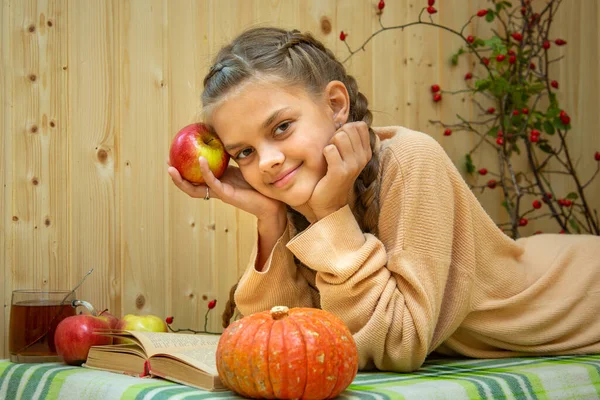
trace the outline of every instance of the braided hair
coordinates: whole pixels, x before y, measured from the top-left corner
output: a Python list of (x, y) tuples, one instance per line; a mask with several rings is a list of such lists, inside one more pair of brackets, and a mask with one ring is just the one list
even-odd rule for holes
[[(220, 50), (204, 80), (204, 89), (202, 94), (203, 112), (207, 114), (224, 101), (233, 90), (250, 79), (278, 79), (285, 85), (303, 87), (308, 93), (318, 97), (330, 81), (337, 80), (345, 84), (350, 100), (349, 121), (363, 121), (369, 126), (370, 142), (373, 155), (354, 183), (356, 202), (353, 212), (363, 232), (377, 234), (377, 225), (379, 210), (379, 191), (377, 180), (379, 165), (378, 155), (375, 151), (376, 135), (370, 126), (372, 122), (372, 115), (368, 108), (368, 100), (359, 90), (355, 78), (347, 74), (345, 69), (332, 52), (310, 34), (294, 30), (289, 31), (272, 27), (261, 27), (245, 31)], [(230, 291), (230, 297), (223, 314), (223, 326), (227, 328), (236, 308), (234, 298), (237, 282)], [(288, 214), (295, 229), (300, 232), (310, 224), (302, 214), (288, 207)]]

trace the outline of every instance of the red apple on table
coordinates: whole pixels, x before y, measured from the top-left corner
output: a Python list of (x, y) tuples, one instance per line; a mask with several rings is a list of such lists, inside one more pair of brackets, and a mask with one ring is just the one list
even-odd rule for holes
[(86, 361), (89, 350), (91, 346), (100, 345), (107, 345), (112, 343), (113, 338), (94, 333), (94, 330), (110, 328), (109, 322), (103, 318), (86, 314), (71, 316), (61, 321), (58, 325), (55, 332), (54, 339), (56, 350), (59, 356), (61, 356), (67, 364), (74, 365), (80, 365)]
[(198, 160), (200, 156), (204, 157), (208, 162), (209, 167), (217, 179), (221, 177), (227, 168), (230, 156), (225, 150), (223, 144), (216, 134), (210, 131), (206, 125), (202, 123), (195, 123), (186, 126), (179, 131), (172, 141), (170, 149), (170, 165), (177, 169), (183, 178), (193, 183), (201, 184), (205, 182), (200, 171), (200, 165)]
[(108, 322), (110, 330), (111, 329), (117, 329), (117, 326), (119, 322), (119, 319), (108, 311), (109, 310), (104, 310), (98, 314), (98, 317)]

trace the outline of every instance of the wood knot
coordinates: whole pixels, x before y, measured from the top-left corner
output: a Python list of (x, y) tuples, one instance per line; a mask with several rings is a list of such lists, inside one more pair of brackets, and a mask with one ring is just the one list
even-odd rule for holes
[(321, 31), (323, 34), (327, 34), (331, 33), (332, 29), (332, 25), (330, 20), (327, 16), (323, 16), (320, 20), (320, 25)]
[(108, 154), (106, 150), (102, 149), (100, 149), (99, 151), (98, 149), (97, 156), (98, 160), (102, 163), (105, 163), (108, 157)]
[(45, 226), (49, 227), (51, 224), (51, 222), (49, 218), (47, 217), (44, 222)]
[(37, 133), (38, 129), (39, 128), (35, 125), (34, 124), (31, 128), (31, 132), (33, 133)]
[(18, 216), (13, 216), (12, 219), (13, 221), (17, 222), (19, 220)]
[(144, 307), (146, 301), (144, 295), (140, 294), (136, 297), (136, 308), (141, 309)]
[(30, 74), (29, 76), (29, 80), (33, 82), (35, 82), (37, 78), (38, 77), (34, 74)]
[(33, 25), (31, 25), (28, 27), (28, 31), (32, 33), (35, 32), (35, 25), (31, 24)]
[(52, 27), (53, 26), (53, 22), (50, 20), (48, 20), (47, 23), (48, 27)]
[(55, 127), (56, 125), (54, 121), (50, 121), (49, 125), (51, 126), (49, 127)]
[(207, 295), (202, 295), (202, 300), (205, 301), (208, 299)]
[(195, 294), (193, 293), (189, 293), (188, 297), (192, 300), (195, 298)]
[(39, 182), (38, 178), (34, 177), (31, 181), (33, 185), (38, 185), (39, 183)]

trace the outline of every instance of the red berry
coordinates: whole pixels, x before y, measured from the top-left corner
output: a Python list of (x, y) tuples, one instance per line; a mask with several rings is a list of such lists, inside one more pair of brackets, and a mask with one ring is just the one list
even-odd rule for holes
[(433, 97), (434, 102), (437, 102), (441, 101), (442, 97), (443, 96), (439, 93), (435, 93)]
[(428, 0), (428, 6), (433, 6), (435, 4), (435, 0)]
[(165, 320), (165, 322), (169, 325), (171, 325), (173, 323), (174, 317), (172, 316), (168, 317)]
[(528, 108), (523, 108), (521, 111), (522, 114), (528, 114), (529, 111)]
[(487, 66), (488, 66), (490, 61), (489, 60), (487, 57), (483, 57), (482, 59), (482, 63), (486, 65)]
[(522, 34), (518, 32), (515, 32), (511, 35), (513, 39), (517, 41), (521, 41), (523, 38)]
[(431, 89), (432, 93), (436, 93), (436, 92), (440, 91), (440, 86), (437, 84), (433, 84), (431, 87)]
[(478, 173), (483, 176), (484, 174), (485, 176), (488, 172), (488, 170), (486, 168), (482, 168), (478, 170)]
[(557, 81), (556, 80), (552, 80), (551, 82), (551, 86), (554, 88), (558, 89), (559, 85)]
[(516, 57), (515, 55), (511, 55), (509, 58), (509, 62), (510, 64), (514, 64), (516, 61)]
[(565, 204), (565, 200), (563, 199), (558, 199), (557, 203), (561, 206), (564, 206)]
[(571, 200), (567, 199), (564, 200), (564, 204), (567, 208), (568, 207), (572, 206), (573, 202)]
[(493, 107), (489, 107), (487, 111), (489, 114), (493, 114), (495, 112), (495, 108)]
[(542, 232), (543, 231), (539, 230), (535, 232), (534, 235), (542, 234)]
[(431, 6), (429, 6), (428, 8), (427, 6), (427, 11), (429, 14), (433, 14), (437, 13), (437, 11), (435, 7)]
[(207, 306), (209, 310), (210, 309), (214, 309), (216, 305), (217, 301), (218, 300), (214, 299), (210, 301)]
[(512, 111), (512, 115), (514, 116), (518, 116), (520, 114), (519, 110), (516, 109)]
[(536, 68), (536, 67), (535, 63), (531, 62), (533, 63), (530, 63), (530, 69), (535, 70)]
[(550, 48), (551, 44), (549, 40), (545, 40), (543, 43), (543, 48), (547, 50), (548, 49)]
[(473, 76), (471, 72), (467, 72), (465, 75), (465, 78), (463, 79), (467, 80), (472, 79)]
[(384, 0), (380, 0), (378, 4), (378, 8), (379, 10), (383, 10), (385, 6), (385, 4)]
[(452, 130), (450, 129), (445, 129), (444, 134), (444, 136), (450, 136), (452, 134)]
[(503, 137), (503, 131), (499, 129), (497, 132), (497, 137)]
[(564, 229), (561, 229), (559, 232), (559, 234), (565, 234), (566, 233)]
[(520, 11), (522, 15), (525, 15), (527, 10), (526, 7), (521, 7), (521, 10)]
[(506, 57), (507, 56), (503, 54), (499, 54), (496, 58), (497, 61), (500, 62), (504, 61)]
[(594, 157), (594, 158), (596, 161), (600, 161), (600, 153), (599, 151), (595, 152)]
[(500, 146), (502, 146), (504, 143), (504, 141), (502, 137), (498, 137), (496, 140), (496, 143)]
[(559, 115), (561, 118), (568, 115), (564, 110), (561, 110)]
[(488, 11), (487, 9), (482, 9), (478, 11), (477, 14), (478, 17), (483, 17), (487, 15)]
[(534, 200), (532, 204), (534, 209), (540, 209), (542, 206), (542, 202), (539, 200)]
[(511, 49), (509, 50), (508, 50), (507, 54), (510, 55), (515, 55), (516, 53)]
[(532, 142), (535, 143), (539, 141), (539, 136), (537, 136), (531, 135), (529, 139), (531, 143)]
[(487, 186), (491, 189), (494, 189), (496, 187), (497, 183), (497, 181), (493, 179), (492, 179), (487, 182)]
[(565, 40), (561, 39), (556, 39), (555, 42), (556, 45), (561, 46), (565, 45), (568, 43)]
[(528, 220), (525, 218), (521, 218), (519, 222), (519, 225), (522, 226), (526, 226), (528, 224)]
[(346, 32), (345, 34), (344, 31), (341, 31), (339, 37), (341, 41), (345, 41), (345, 40), (347, 36)]
[(468, 43), (473, 43), (475, 39), (474, 36), (470, 35), (466, 38), (466, 39)]
[(567, 115), (560, 117), (561, 121), (564, 125), (568, 125), (570, 122), (570, 117)]
[(536, 129), (532, 129), (530, 133), (532, 135), (530, 136), (535, 136), (539, 137), (540, 135), (540, 131)]
[(553, 197), (551, 193), (546, 193), (545, 196), (546, 199), (552, 199)]

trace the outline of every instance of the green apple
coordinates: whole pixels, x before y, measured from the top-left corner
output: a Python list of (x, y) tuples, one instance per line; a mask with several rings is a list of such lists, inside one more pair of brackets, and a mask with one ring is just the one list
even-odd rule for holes
[(157, 332), (167, 332), (168, 330), (165, 321), (157, 316), (153, 315), (141, 315), (127, 314), (119, 321), (117, 325), (117, 329), (124, 330), (144, 331)]

